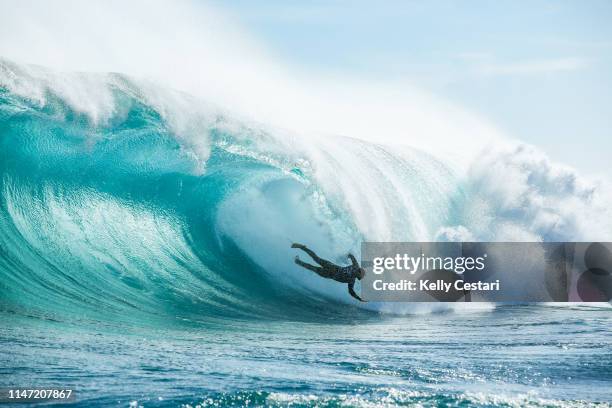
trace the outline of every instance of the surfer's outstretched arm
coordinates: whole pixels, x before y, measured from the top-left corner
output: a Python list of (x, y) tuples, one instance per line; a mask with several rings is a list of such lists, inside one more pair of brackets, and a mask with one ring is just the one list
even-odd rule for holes
[(362, 302), (366, 302), (355, 293), (354, 288), (354, 283), (349, 283), (348, 286), (348, 291), (351, 296), (356, 299)]
[(353, 266), (359, 268), (360, 266), (355, 257), (350, 253), (349, 252), (348, 256), (351, 261)]

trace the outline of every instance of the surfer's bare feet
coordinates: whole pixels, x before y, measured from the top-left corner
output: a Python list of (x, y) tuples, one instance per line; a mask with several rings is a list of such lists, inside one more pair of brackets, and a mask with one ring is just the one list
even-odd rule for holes
[(299, 256), (296, 255), (294, 259), (294, 261), (296, 264), (299, 263), (300, 259), (299, 260)]

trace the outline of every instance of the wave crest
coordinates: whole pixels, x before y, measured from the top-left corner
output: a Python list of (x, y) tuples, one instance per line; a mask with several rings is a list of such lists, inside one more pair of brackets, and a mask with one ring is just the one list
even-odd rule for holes
[[(587, 187), (574, 173), (558, 169), (531, 148), (520, 146), (508, 151), (484, 152), (465, 175), (435, 153), (407, 147), (389, 147), (345, 137), (299, 134), (248, 122), (199, 99), (115, 74), (66, 74), (0, 61), (0, 191), (0, 240), (3, 308), (47, 313), (132, 318), (128, 310), (140, 315), (192, 319), (202, 316), (316, 316), (355, 312), (345, 286), (321, 279), (294, 266), (290, 242), (299, 241), (313, 247), (324, 257), (345, 264), (348, 251), (358, 254), (361, 241), (426, 241), (434, 239), (519, 240), (575, 240), (580, 237), (607, 236), (609, 229), (601, 222), (607, 201), (600, 193), (604, 187)], [(358, 306), (379, 312), (406, 313), (415, 310), (411, 305), (366, 304)]]

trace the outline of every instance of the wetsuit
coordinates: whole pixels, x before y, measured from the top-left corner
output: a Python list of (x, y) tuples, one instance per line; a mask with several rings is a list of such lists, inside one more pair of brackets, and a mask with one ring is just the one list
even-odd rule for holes
[(319, 257), (310, 249), (302, 245), (294, 244), (292, 247), (301, 249), (309, 255), (319, 266), (312, 265), (302, 261), (296, 256), (295, 263), (303, 267), (316, 273), (320, 276), (325, 278), (332, 279), (339, 282), (348, 284), (348, 291), (351, 296), (361, 301), (364, 301), (354, 292), (354, 287), (355, 281), (358, 277), (360, 272), (360, 267), (355, 257), (351, 254), (348, 255), (352, 265), (342, 267)]

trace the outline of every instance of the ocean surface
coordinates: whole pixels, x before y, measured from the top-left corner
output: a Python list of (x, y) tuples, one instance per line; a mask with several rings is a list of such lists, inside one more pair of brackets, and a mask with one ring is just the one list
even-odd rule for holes
[(348, 264), (346, 253), (358, 255), (361, 241), (422, 241), (451, 238), (494, 239), (486, 233), (508, 233), (515, 241), (536, 236), (543, 240), (577, 240), (590, 231), (585, 217), (593, 190), (582, 190), (574, 178), (551, 170), (519, 146), (506, 162), (492, 157), (484, 162), (509, 167), (500, 172), (529, 185), (524, 201), (510, 200), (524, 185), (503, 192), (489, 171), (473, 171), (467, 179), (451, 164), (430, 153), (406, 147), (387, 147), (344, 137), (296, 134), (245, 121), (191, 96), (117, 74), (60, 73), (0, 59), (0, 387), (69, 387), (76, 391), (76, 406), (547, 406), (609, 406), (612, 402), (612, 310), (609, 305), (482, 305), (357, 303), (347, 295), (346, 287), (296, 267), (291, 242), (303, 242), (331, 261)]
[(337, 316), (308, 321), (225, 320), (207, 323), (174, 319), (156, 327), (144, 327), (136, 324), (110, 325), (78, 320), (65, 322), (34, 316), (20, 316), (4, 313), (0, 330), (2, 386), (21, 386), (70, 387), (76, 391), (76, 406), (245, 406), (338, 407), (342, 406), (507, 407), (612, 406), (612, 345), (610, 339), (611, 310), (589, 307), (503, 306), (487, 311), (452, 312), (398, 317), (363, 314), (355, 316)]

